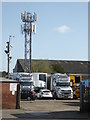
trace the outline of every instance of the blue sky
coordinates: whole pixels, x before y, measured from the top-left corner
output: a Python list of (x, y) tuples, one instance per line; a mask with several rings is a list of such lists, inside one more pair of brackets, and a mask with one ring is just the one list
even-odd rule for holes
[(6, 44), (9, 38), (9, 35), (13, 35), (15, 36), (14, 40), (12, 37), (11, 41), (11, 45), (14, 47), (11, 50), (12, 59), (10, 63), (10, 70), (11, 72), (16, 63), (16, 60), (20, 58), (24, 58), (24, 35), (21, 34), (21, 24), (22, 24), (20, 16), (21, 12), (28, 11), (32, 13), (36, 12), (37, 14), (37, 19), (36, 26), (37, 30), (35, 36), (33, 33), (32, 42), (32, 58), (35, 59), (44, 59), (63, 60), (88, 60), (88, 3), (83, 2), (77, 3), (79, 2), (72, 3), (74, 2), (54, 3), (27, 3), (10, 3), (12, 2), (7, 3), (3, 2), (5, 3), (2, 3), (2, 40), (3, 38), (2, 45), (2, 55), (3, 57), (2, 70), (7, 70), (7, 57), (5, 53), (4, 52)]

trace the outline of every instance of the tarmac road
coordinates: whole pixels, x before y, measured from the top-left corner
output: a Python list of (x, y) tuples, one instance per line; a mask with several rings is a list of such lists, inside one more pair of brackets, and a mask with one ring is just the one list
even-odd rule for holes
[(2, 120), (7, 120), (11, 119), (13, 120), (17, 118), (17, 120), (22, 120), (22, 119), (26, 120), (28, 119), (33, 120), (31, 119), (37, 120), (35, 119), (46, 120), (46, 119), (53, 120), (68, 120), (66, 119), (71, 120), (86, 120), (86, 119), (90, 120), (89, 115), (88, 113), (82, 113), (78, 110), (80, 110), (79, 104), (79, 100), (36, 100), (34, 101), (21, 101), (21, 109), (13, 110), (8, 109), (6, 110), (2, 110), (2, 114), (3, 118)]

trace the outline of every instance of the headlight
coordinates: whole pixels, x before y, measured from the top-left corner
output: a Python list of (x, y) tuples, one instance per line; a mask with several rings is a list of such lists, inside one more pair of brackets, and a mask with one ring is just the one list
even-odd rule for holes
[(61, 90), (61, 92), (64, 92), (64, 90)]
[(73, 93), (73, 90), (71, 90), (71, 93)]
[(62, 93), (62, 91), (63, 90), (59, 89), (59, 93)]

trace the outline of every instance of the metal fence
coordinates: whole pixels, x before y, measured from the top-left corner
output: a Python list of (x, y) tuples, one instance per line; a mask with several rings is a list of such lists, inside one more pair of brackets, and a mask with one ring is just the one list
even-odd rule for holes
[(80, 111), (83, 112), (90, 112), (90, 80), (83, 80), (80, 85)]

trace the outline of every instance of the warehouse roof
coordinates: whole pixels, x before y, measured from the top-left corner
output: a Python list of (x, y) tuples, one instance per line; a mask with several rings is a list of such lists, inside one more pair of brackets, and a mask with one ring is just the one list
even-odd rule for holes
[[(76, 73), (81, 74), (88, 74), (90, 63), (89, 65), (89, 61), (82, 61), (68, 60), (52, 60), (38, 59), (32, 59), (32, 62), (36, 62), (38, 65), (41, 61), (44, 62), (42, 61), (46, 62), (45, 61), (47, 62), (47, 60), (49, 64), (58, 64), (59, 63), (63, 68), (66, 73), (69, 73), (78, 74)], [(18, 59), (15, 67), (14, 70), (18, 68), (18, 64), (19, 65), (19, 69), (22, 70), (21, 73), (24, 69), (24, 65), (25, 61), (24, 59)], [(28, 68), (29, 66), (29, 60), (27, 60), (28, 67), (27, 65)]]

